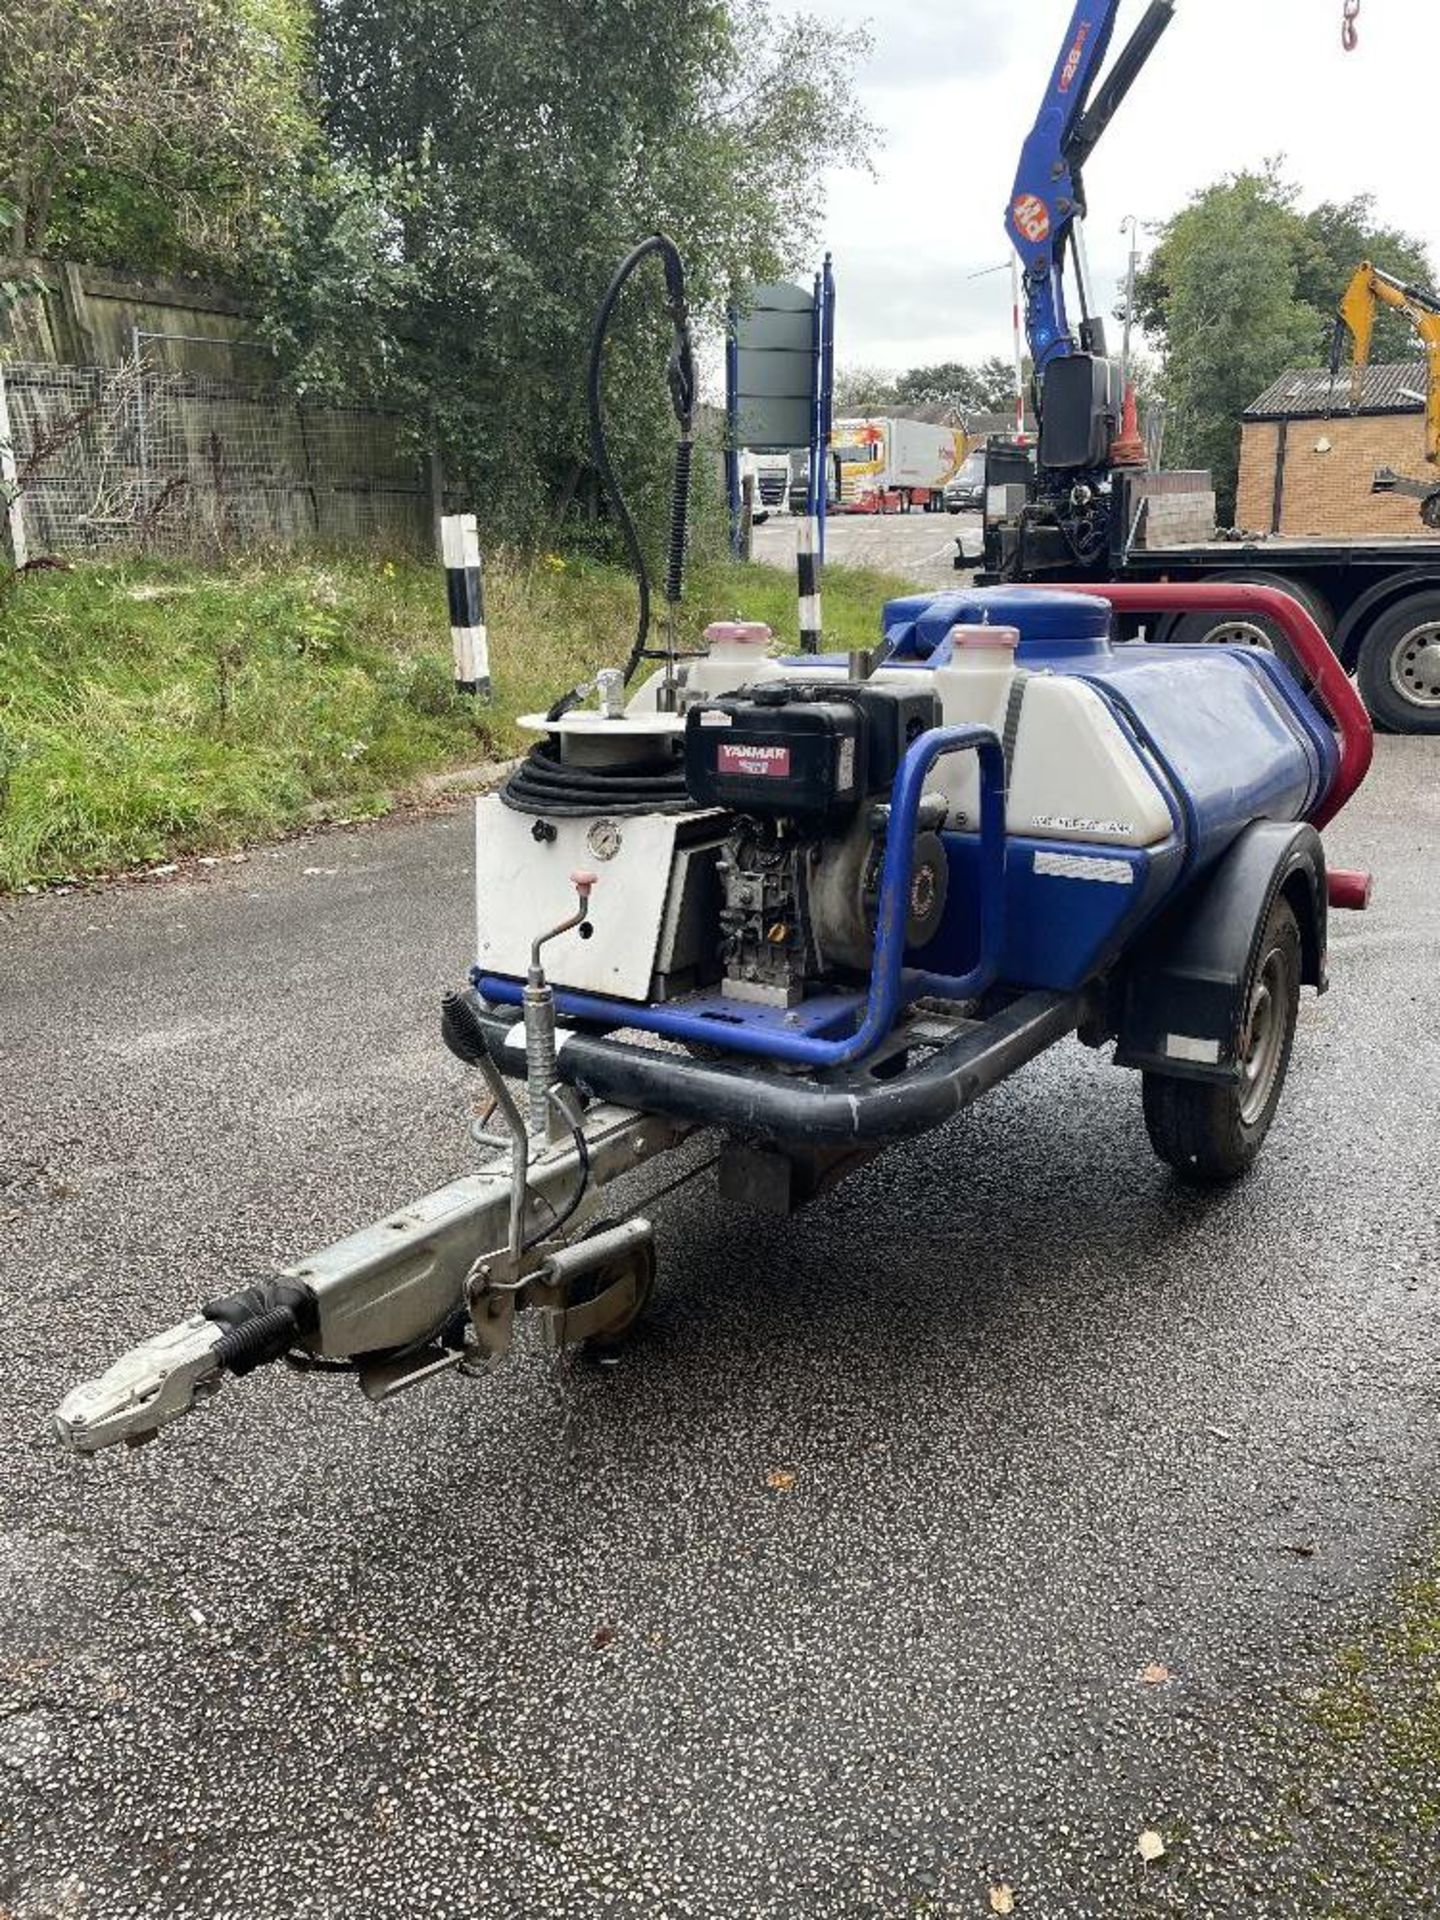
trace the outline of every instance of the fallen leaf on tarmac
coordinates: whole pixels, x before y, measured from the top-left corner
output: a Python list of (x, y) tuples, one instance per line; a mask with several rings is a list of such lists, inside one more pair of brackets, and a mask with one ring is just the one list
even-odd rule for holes
[(1162, 1836), (1155, 1830), (1146, 1830), (1141, 1832), (1138, 1838), (1136, 1850), (1147, 1865), (1164, 1857), (1166, 1850)]
[(765, 1483), (768, 1488), (778, 1491), (788, 1491), (794, 1488), (796, 1477), (795, 1472), (777, 1469), (769, 1472), (765, 1477)]
[(1170, 1669), (1163, 1663), (1152, 1661), (1143, 1668), (1139, 1676), (1144, 1683), (1151, 1685), (1160, 1685), (1168, 1682), (1172, 1677)]
[(1009, 1885), (1002, 1883), (991, 1887), (989, 1894), (989, 1904), (994, 1913), (1004, 1915), (1013, 1914), (1015, 1907), (1015, 1896)]
[(591, 1646), (593, 1651), (600, 1651), (604, 1650), (613, 1644), (617, 1637), (617, 1631), (612, 1625), (602, 1624), (595, 1631), (592, 1637)]

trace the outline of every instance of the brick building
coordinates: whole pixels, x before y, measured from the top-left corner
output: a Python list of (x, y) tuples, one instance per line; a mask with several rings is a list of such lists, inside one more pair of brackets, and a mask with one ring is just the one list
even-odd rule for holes
[(1371, 493), (1375, 468), (1385, 465), (1410, 478), (1440, 477), (1425, 461), (1425, 366), (1416, 362), (1371, 366), (1366, 372), (1360, 405), (1350, 413), (1350, 372), (1343, 369), (1333, 384), (1328, 370), (1287, 371), (1244, 413), (1236, 522), (1242, 529), (1291, 535), (1340, 537), (1409, 536), (1434, 540), (1420, 519), (1417, 499)]

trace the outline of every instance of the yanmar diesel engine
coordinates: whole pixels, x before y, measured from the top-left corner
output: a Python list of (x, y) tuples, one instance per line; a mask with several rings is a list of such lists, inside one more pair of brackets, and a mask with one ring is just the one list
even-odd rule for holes
[[(718, 956), (727, 992), (741, 999), (790, 1007), (802, 998), (806, 984), (846, 965), (862, 969), (868, 962), (888, 810), (884, 804), (908, 746), (939, 722), (934, 690), (831, 680), (816, 684), (772, 683), (749, 687), (693, 707), (687, 715), (684, 744), (686, 788), (696, 805), (724, 809), (737, 816), (716, 863), (721, 889)], [(911, 944), (921, 944), (934, 932), (945, 897), (944, 850), (932, 831), (918, 843), (912, 887)]]

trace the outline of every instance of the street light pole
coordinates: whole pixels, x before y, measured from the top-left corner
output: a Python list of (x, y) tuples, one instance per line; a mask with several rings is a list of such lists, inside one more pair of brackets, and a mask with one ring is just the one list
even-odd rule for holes
[(1139, 222), (1133, 214), (1126, 217), (1121, 226), (1121, 233), (1129, 232), (1131, 241), (1127, 272), (1122, 347), (1121, 385), (1123, 393), (1128, 389), (1130, 378), (1132, 337), (1136, 280), (1139, 262), (1138, 240)]

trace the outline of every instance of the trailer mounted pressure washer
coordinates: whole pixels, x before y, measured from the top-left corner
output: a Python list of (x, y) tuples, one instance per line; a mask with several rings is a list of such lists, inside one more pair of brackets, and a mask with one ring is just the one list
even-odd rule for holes
[[(1328, 908), (1365, 904), (1368, 877), (1328, 871), (1320, 833), (1366, 776), (1371, 724), (1313, 621), (1288, 596), (1257, 586), (976, 590), (912, 594), (883, 606), (872, 651), (783, 654), (765, 625), (717, 621), (697, 654), (676, 642), (695, 393), (682, 264), (672, 242), (653, 235), (623, 262), (597, 316), (588, 383), (595, 459), (639, 580), (639, 621), (629, 660), (522, 720), (535, 744), (504, 787), (475, 808), (476, 928), (474, 962), (441, 1007), (442, 1040), (484, 1082), (494, 1118), (475, 1132), (477, 1169), (346, 1239), (203, 1307), (68, 1395), (56, 1418), (63, 1438), (81, 1452), (148, 1438), (221, 1385), (268, 1362), (353, 1373), (375, 1401), (448, 1371), (483, 1372), (504, 1358), (527, 1311), (551, 1348), (619, 1339), (643, 1311), (656, 1275), (648, 1213), (605, 1206), (614, 1182), (703, 1134), (714, 1140), (721, 1196), (787, 1213), (894, 1144), (943, 1126), (1046, 1048), (1073, 1034), (1140, 1075), (1144, 1116), (1155, 1150), (1183, 1179), (1219, 1183), (1246, 1173), (1271, 1129), (1290, 1065), (1301, 987), (1326, 987)], [(653, 253), (662, 259), (675, 338), (667, 373), (679, 431), (662, 648), (649, 644), (649, 571), (605, 442), (600, 380), (606, 327), (628, 279)], [(1115, 638), (1113, 618), (1222, 606), (1275, 620), (1297, 665), (1257, 649), (1132, 644)]]

